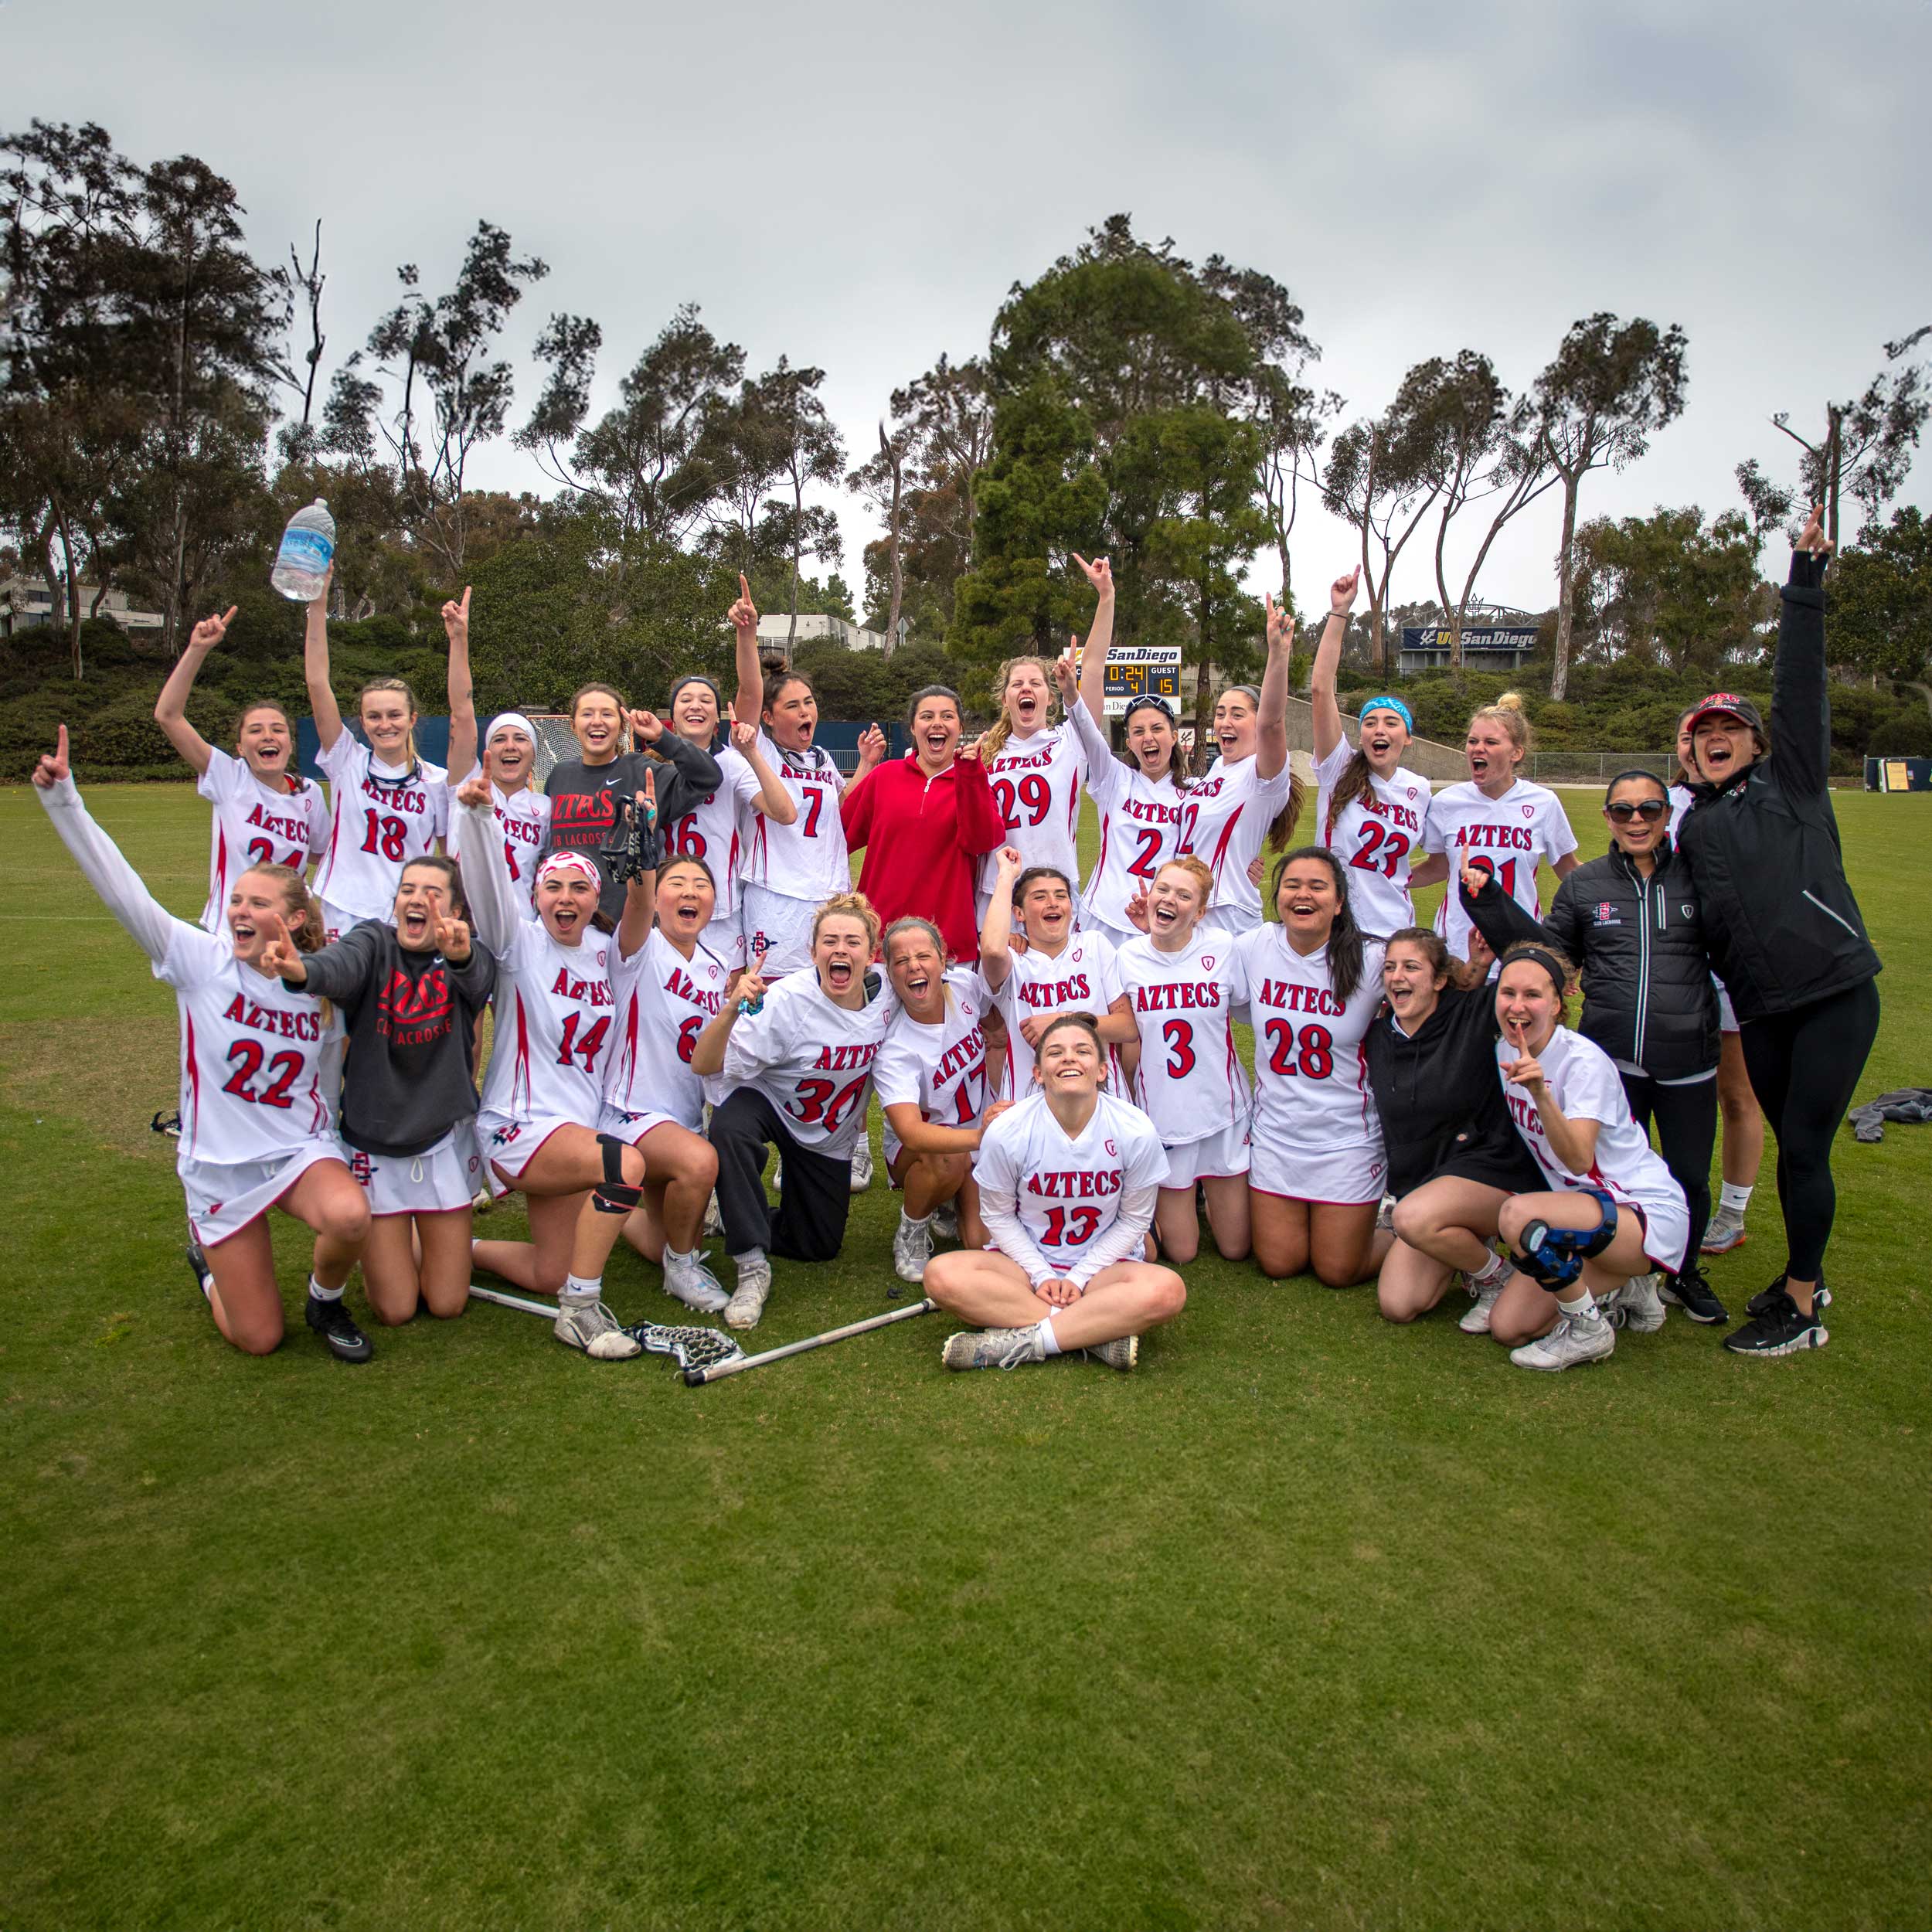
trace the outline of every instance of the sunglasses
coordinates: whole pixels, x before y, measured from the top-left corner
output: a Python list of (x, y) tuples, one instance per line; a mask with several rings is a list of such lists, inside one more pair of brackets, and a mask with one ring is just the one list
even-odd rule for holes
[(1653, 822), (1664, 818), (1669, 808), (1666, 801), (1648, 799), (1637, 803), (1620, 801), (1609, 804), (1604, 808), (1607, 815), (1621, 825), (1628, 825), (1634, 817), (1640, 817), (1647, 822)]

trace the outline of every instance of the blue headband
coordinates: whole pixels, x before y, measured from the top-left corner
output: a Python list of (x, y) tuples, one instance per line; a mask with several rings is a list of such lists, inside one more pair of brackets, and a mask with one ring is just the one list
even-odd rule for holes
[(1393, 696), (1382, 695), (1371, 699), (1362, 705), (1359, 716), (1364, 718), (1372, 710), (1383, 708), (1393, 711), (1401, 718), (1409, 734), (1414, 735), (1413, 717), (1406, 703)]

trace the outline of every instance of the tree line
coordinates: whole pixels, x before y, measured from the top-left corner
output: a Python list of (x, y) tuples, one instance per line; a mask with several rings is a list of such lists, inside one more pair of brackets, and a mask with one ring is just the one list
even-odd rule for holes
[[(651, 686), (658, 671), (721, 655), (717, 617), (742, 570), (767, 610), (853, 615), (833, 502), (853, 492), (878, 517), (856, 600), (868, 622), (983, 701), (999, 659), (1057, 649), (1088, 615), (1068, 553), (1109, 554), (1118, 587), (1118, 635), (1180, 647), (1199, 722), (1218, 682), (1253, 670), (1261, 624), (1243, 582), (1261, 559), (1293, 600), (1289, 541), (1302, 508), (1318, 502), (1355, 530), (1367, 599), (1353, 643), (1370, 675), (1386, 672), (1399, 571), (1450, 634), (1454, 664), (1498, 537), (1546, 498), (1561, 505), (1548, 651), (1550, 698), (1565, 701), (1576, 665), (1632, 658), (1688, 674), (1761, 651), (1774, 606), (1757, 569), (1761, 541), (1806, 501), (1825, 501), (1833, 536), (1862, 535), (1841, 576), (1841, 601), (1863, 571), (1840, 646), (1861, 669), (1917, 679), (1930, 645), (1923, 526), (1909, 509), (1892, 516), (1931, 404), (1923, 327), (1892, 342), (1861, 395), (1772, 418), (1791, 447), (1787, 473), (1738, 466), (1741, 508), (1594, 520), (1583, 514), (1591, 474), (1634, 463), (1686, 406), (1690, 345), (1680, 326), (1600, 312), (1579, 318), (1519, 391), (1475, 347), (1417, 363), (1378, 406), (1354, 406), (1315, 381), (1321, 352), (1290, 287), (1264, 270), (1145, 240), (1118, 214), (1006, 298), (977, 353), (940, 358), (885, 399), (874, 446), (850, 451), (823, 403), (824, 370), (780, 358), (761, 372), (685, 303), (619, 376), (610, 406), (592, 408), (606, 342), (594, 318), (555, 312), (536, 335), (527, 415), (502, 342), (512, 315), (549, 271), (499, 226), (479, 220), (446, 288), (400, 265), (395, 301), (332, 359), (321, 225), (274, 264), (250, 253), (235, 188), (193, 156), (138, 165), (99, 127), (34, 123), (0, 141), (0, 564), (46, 578), (73, 678), (86, 674), (86, 620), (117, 587), (161, 612), (160, 651), (174, 655), (196, 613), (253, 583), (282, 520), (301, 501), (326, 495), (341, 529), (338, 614), (418, 639), (450, 587), (478, 579), (479, 696), (493, 668), (504, 702), (555, 696), (592, 674)], [(474, 488), (477, 453), (507, 436), (554, 487), (515, 498)]]

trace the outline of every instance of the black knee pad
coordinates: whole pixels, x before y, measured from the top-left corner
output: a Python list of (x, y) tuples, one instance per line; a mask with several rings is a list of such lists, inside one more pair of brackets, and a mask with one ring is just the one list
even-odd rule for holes
[(604, 1178), (592, 1193), (592, 1202), (597, 1212), (627, 1216), (638, 1206), (642, 1192), (641, 1185), (628, 1183), (624, 1178), (623, 1160), (626, 1144), (617, 1137), (600, 1133), (597, 1136), (602, 1155)]
[(1552, 1292), (1572, 1285), (1580, 1277), (1583, 1260), (1602, 1252), (1614, 1238), (1618, 1226), (1618, 1209), (1613, 1198), (1599, 1188), (1583, 1189), (1598, 1202), (1602, 1218), (1596, 1230), (1582, 1230), (1553, 1227), (1542, 1220), (1532, 1220), (1522, 1230), (1518, 1246), (1523, 1270)]

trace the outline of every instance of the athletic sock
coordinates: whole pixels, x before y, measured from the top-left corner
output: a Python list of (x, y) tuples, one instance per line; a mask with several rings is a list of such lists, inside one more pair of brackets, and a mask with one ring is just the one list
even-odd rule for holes
[(743, 1251), (733, 1253), (730, 1258), (740, 1271), (748, 1267), (755, 1267), (764, 1264), (767, 1259), (764, 1249), (755, 1247)]
[(1719, 1206), (1722, 1211), (1740, 1216), (1746, 1212), (1753, 1190), (1752, 1185), (1736, 1185), (1726, 1182), (1721, 1184)]
[(588, 1280), (568, 1274), (560, 1298), (565, 1301), (595, 1301), (601, 1298), (601, 1277)]
[(1500, 1287), (1513, 1270), (1513, 1265), (1509, 1257), (1493, 1254), (1488, 1264), (1468, 1277), (1471, 1286), (1481, 1292)]
[(1565, 1315), (1573, 1318), (1585, 1318), (1595, 1316), (1600, 1313), (1593, 1295), (1588, 1289), (1581, 1289), (1574, 1299), (1566, 1301), (1559, 1297), (1558, 1307)]
[(1063, 1352), (1053, 1330), (1052, 1318), (1049, 1316), (1042, 1319), (1037, 1325), (1036, 1332), (1041, 1340), (1045, 1355), (1050, 1358)]
[(902, 1208), (901, 1216), (901, 1225), (916, 1229), (924, 1229), (929, 1226), (932, 1218), (930, 1213), (922, 1217), (913, 1217)]
[(699, 1250), (695, 1247), (688, 1252), (675, 1250), (670, 1248), (667, 1241), (663, 1253), (663, 1265), (667, 1270), (674, 1264), (695, 1264), (698, 1260)]
[(342, 1286), (332, 1289), (325, 1287), (311, 1275), (308, 1286), (309, 1295), (314, 1298), (326, 1301), (339, 1301), (345, 1291), (346, 1282)]

